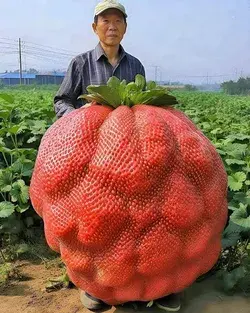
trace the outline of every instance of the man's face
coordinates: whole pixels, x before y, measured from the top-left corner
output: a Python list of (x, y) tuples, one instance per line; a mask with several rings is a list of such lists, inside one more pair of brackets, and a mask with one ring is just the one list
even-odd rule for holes
[(98, 36), (100, 41), (107, 45), (108, 46), (115, 46), (119, 45), (123, 38), (124, 34), (125, 34), (127, 25), (126, 25), (123, 14), (118, 10), (114, 9), (108, 9), (99, 15), (97, 24), (93, 22), (92, 26), (94, 31)]

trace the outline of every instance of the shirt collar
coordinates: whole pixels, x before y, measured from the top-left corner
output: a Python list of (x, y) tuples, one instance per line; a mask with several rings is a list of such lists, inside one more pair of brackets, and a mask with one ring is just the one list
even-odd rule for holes
[[(96, 46), (94, 50), (95, 56), (95, 60), (97, 61), (103, 56), (107, 57), (100, 43), (100, 41), (97, 46)], [(120, 56), (119, 61), (121, 61), (126, 55), (126, 53), (123, 47), (120, 44), (119, 50)]]

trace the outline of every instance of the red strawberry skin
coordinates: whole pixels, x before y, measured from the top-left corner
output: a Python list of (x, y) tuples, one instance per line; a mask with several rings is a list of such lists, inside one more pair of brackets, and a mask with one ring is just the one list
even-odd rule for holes
[(30, 186), (30, 196), (34, 208), (44, 221), (46, 238), (50, 247), (60, 253), (65, 264), (69, 275), (75, 285), (109, 304), (117, 304), (135, 300), (146, 301), (162, 297), (168, 294), (181, 291), (193, 283), (197, 277), (211, 269), (218, 259), (221, 249), (221, 235), (227, 219), (227, 176), (221, 159), (212, 144), (184, 113), (173, 108), (162, 108), (149, 105), (121, 106), (116, 109), (95, 104), (89, 107), (76, 110), (58, 120), (48, 129), (41, 142)]

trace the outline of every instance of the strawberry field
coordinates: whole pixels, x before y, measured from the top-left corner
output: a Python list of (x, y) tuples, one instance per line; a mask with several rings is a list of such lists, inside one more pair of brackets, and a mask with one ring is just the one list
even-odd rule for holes
[[(250, 97), (231, 96), (220, 94), (189, 92), (174, 92), (179, 102), (177, 106), (180, 110), (184, 111), (212, 142), (223, 160), (228, 176), (228, 186), (229, 220), (223, 236), (223, 249), (220, 260), (214, 269), (220, 277), (225, 291), (242, 290), (247, 295), (250, 291), (250, 187)], [(10, 251), (16, 255), (26, 253), (29, 248), (29, 243), (33, 243), (43, 234), (42, 221), (35, 213), (31, 206), (29, 198), (29, 184), (40, 141), (46, 130), (56, 120), (52, 102), (55, 91), (47, 90), (8, 90), (0, 95), (0, 232), (1, 240), (0, 245), (1, 259), (0, 263), (8, 260), (10, 256)]]

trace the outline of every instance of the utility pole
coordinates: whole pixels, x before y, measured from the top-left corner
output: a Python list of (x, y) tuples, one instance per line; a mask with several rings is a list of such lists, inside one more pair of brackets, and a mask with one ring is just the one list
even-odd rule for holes
[(237, 80), (238, 76), (238, 69), (236, 67), (235, 72), (235, 80)]
[(160, 69), (160, 67), (156, 65), (157, 66), (153, 66), (155, 69), (155, 82), (157, 83), (158, 69), (159, 67)]
[(22, 85), (22, 58), (21, 43), (21, 38), (19, 38), (19, 66), (20, 80), (20, 85)]

